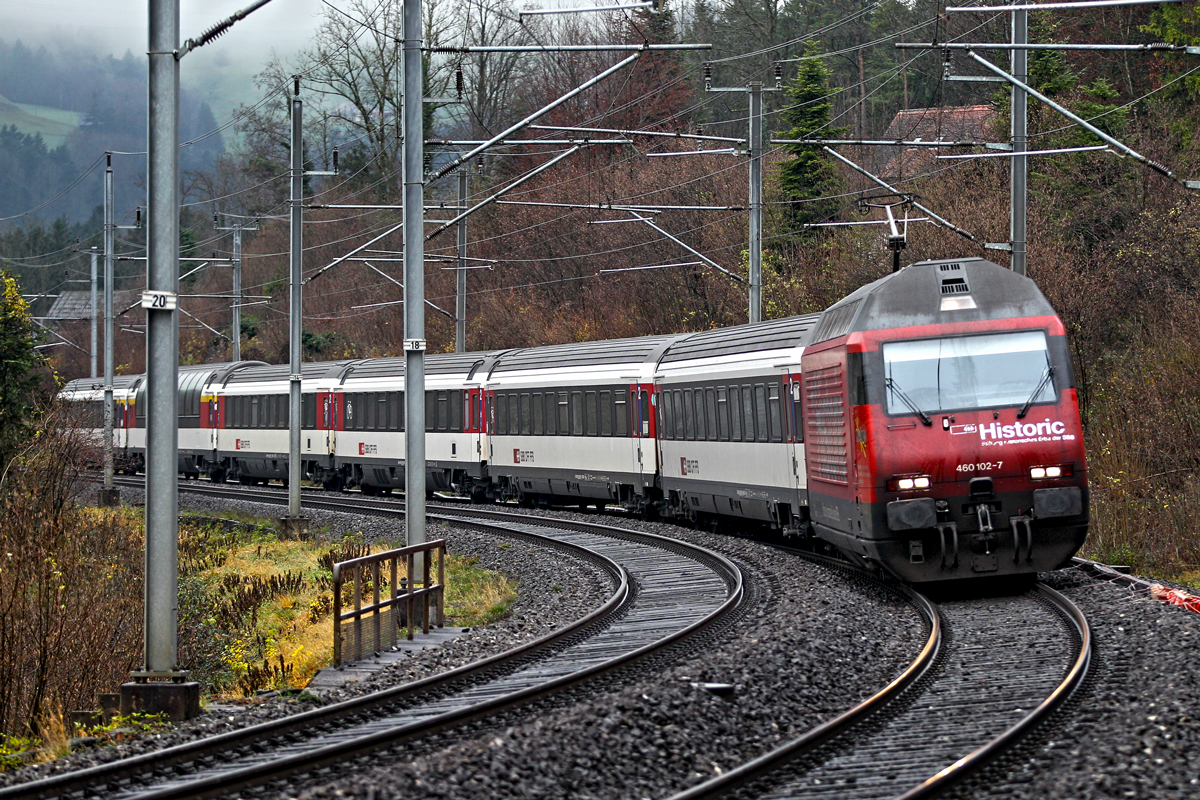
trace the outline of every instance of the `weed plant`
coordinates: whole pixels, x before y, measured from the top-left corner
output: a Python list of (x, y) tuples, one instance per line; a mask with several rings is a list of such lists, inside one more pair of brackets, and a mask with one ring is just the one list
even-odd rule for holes
[(1182, 581), (1200, 589), (1200, 518), (1200, 450), (1200, 384), (1196, 380), (1196, 365), (1200, 363), (1200, 341), (1184, 329), (1191, 315), (1191, 329), (1199, 328), (1194, 308), (1189, 316), (1178, 309), (1158, 327), (1131, 335), (1129, 348), (1108, 360), (1094, 389), (1086, 425), (1092, 504), (1092, 527), (1084, 554), (1105, 562), (1131, 565), (1137, 573)]
[[(394, 547), (390, 542), (368, 547), (357, 533), (334, 543), (310, 539), (281, 541), (272, 523), (247, 518), (235, 527), (185, 517), (180, 526), (180, 644), (181, 660), (213, 695), (248, 698), (263, 690), (299, 689), (332, 660), (333, 602), (331, 576), (333, 564)], [(515, 596), (515, 587), (500, 574), (479, 567), (477, 559), (449, 556), (447, 562), (446, 623), (467, 628), (502, 619)], [(343, 588), (344, 608), (353, 608), (354, 585), (351, 577)], [(390, 593), (390, 575), (380, 575), (380, 595)], [(376, 587), (366, 578), (360, 588), (363, 597), (370, 597)], [(397, 579), (406, 578), (401, 568)]]

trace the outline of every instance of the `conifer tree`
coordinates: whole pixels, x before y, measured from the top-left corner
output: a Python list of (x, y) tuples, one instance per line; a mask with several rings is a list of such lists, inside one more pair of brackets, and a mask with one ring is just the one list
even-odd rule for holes
[[(792, 233), (803, 234), (802, 226), (807, 223), (826, 221), (835, 215), (842, 204), (836, 197), (842, 190), (842, 183), (833, 160), (817, 145), (791, 144), (785, 146), (791, 156), (780, 165), (779, 184), (785, 197), (791, 202), (790, 217)], [(781, 113), (784, 121), (792, 126), (781, 137), (787, 139), (838, 138), (846, 134), (846, 128), (832, 126), (833, 93), (829, 85), (830, 71), (818, 54), (820, 46), (815, 40), (806, 44), (806, 58), (800, 61), (797, 75), (786, 88), (789, 106)]]

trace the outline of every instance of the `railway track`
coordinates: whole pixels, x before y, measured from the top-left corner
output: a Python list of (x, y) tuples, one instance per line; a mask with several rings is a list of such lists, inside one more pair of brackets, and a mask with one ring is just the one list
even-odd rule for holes
[[(953, 600), (937, 605), (911, 591), (909, 600), (926, 616), (928, 637), (920, 654), (899, 677), (869, 700), (768, 754), (675, 796), (672, 800), (689, 800), (726, 796), (782, 798), (913, 798), (931, 796), (962, 782), (1019, 742), (1067, 698), (1086, 675), (1092, 640), (1086, 618), (1060, 594), (1040, 585), (1024, 595), (998, 598)], [(466, 506), (430, 515), (460, 524), (475, 524), (481, 517), (529, 523), (530, 515)], [(385, 509), (395, 513), (404, 506), (396, 500), (356, 498), (354, 510)], [(241, 490), (239, 498), (279, 501), (279, 492)], [(309, 507), (326, 507), (323, 499), (305, 498)], [(587, 527), (603, 531), (609, 527), (593, 523)]]
[[(744, 595), (742, 576), (736, 565), (717, 553), (675, 540), (596, 525), (538, 522), (526, 515), (508, 515), (514, 519), (484, 521), (480, 515), (430, 514), (432, 518), (499, 531), (506, 537), (523, 537), (572, 551), (600, 566), (612, 579), (613, 596), (598, 610), (569, 626), (510, 652), (431, 678), (249, 728), (147, 754), (0, 790), (0, 798), (182, 798), (218, 796), (287, 776), (333, 766), (365, 754), (488, 717), (539, 700), (720, 633), (736, 620)], [(397, 514), (403, 509), (396, 502), (351, 499), (306, 500), (309, 507)], [(222, 494), (240, 500), (285, 500), (279, 493), (182, 485), (180, 489)]]
[(935, 796), (973, 775), (1020, 742), (1068, 698), (1086, 678), (1092, 645), (1089, 625), (1082, 612), (1060, 593), (1040, 584), (1024, 595), (949, 601), (937, 607), (942, 624), (934, 626), (925, 649), (907, 672), (877, 695), (833, 721), (737, 769), (675, 795), (671, 800), (692, 800), (731, 796), (781, 800), (833, 798), (908, 800)]

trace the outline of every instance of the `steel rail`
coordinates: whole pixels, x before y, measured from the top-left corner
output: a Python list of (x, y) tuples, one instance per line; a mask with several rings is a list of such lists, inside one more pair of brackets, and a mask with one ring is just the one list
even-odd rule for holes
[[(925, 643), (918, 655), (900, 675), (869, 698), (838, 716), (821, 724), (782, 746), (711, 779), (671, 796), (668, 800), (699, 800), (724, 796), (822, 747), (850, 728), (884, 711), (911, 686), (927, 674), (938, 661), (943, 645), (942, 628), (937, 606), (926, 597), (905, 586), (896, 586), (925, 618), (930, 630)], [(793, 551), (805, 558), (836, 567), (856, 574), (869, 575), (867, 571), (838, 560), (815, 554)]]
[[(1047, 586), (1039, 583), (1035, 588), (1072, 627), (1079, 644), (1077, 656), (1064, 677), (1039, 705), (999, 735), (916, 786), (897, 796), (895, 800), (915, 800), (939, 795), (973, 775), (1013, 748), (1065, 702), (1086, 678), (1092, 646), (1090, 627), (1082, 611), (1063, 595)], [(940, 633), (939, 644), (933, 645), (933, 633), (918, 657), (901, 676), (868, 700), (783, 746), (720, 776), (673, 795), (669, 800), (699, 800), (724, 796), (814, 751), (857, 723), (867, 721), (926, 674), (939, 657)], [(897, 686), (903, 679), (905, 686)], [(856, 568), (844, 565), (849, 570)]]
[(1034, 588), (1047, 599), (1073, 628), (1079, 643), (1079, 652), (1064, 678), (1042, 702), (1020, 720), (989, 742), (942, 770), (919, 785), (899, 796), (896, 800), (913, 800), (935, 796), (974, 774), (1014, 747), (1068, 699), (1074, 691), (1086, 679), (1091, 658), (1092, 640), (1090, 625), (1082, 611), (1064, 595), (1046, 585), (1040, 583)]
[[(113, 762), (0, 789), (0, 798), (50, 798), (81, 791), (101, 781), (111, 783), (127, 776), (199, 760), (208, 755), (221, 753), (226, 749), (303, 732), (315, 724), (329, 723), (339, 718), (374, 710), (445, 685), (476, 676), (497, 667), (506, 665), (558, 644), (594, 624), (605, 620), (621, 609), (631, 598), (631, 581), (625, 569), (611, 560), (572, 543), (546, 538), (540, 544), (571, 551), (600, 566), (615, 582), (614, 591), (603, 605), (575, 621), (548, 634), (509, 650), (440, 674), (389, 689), (264, 723)], [(541, 537), (505, 530), (505, 534), (535, 539)], [(286, 503), (286, 495), (279, 494), (274, 502)], [(203, 487), (199, 493), (217, 493), (209, 487)], [(197, 493), (195, 488), (181, 486), (181, 490)]]
[[(589, 667), (538, 685), (418, 721), (213, 776), (133, 795), (144, 800), (191, 797), (210, 797), (344, 761), (355, 754), (372, 751), (499, 713), (613, 672), (646, 657), (665, 650), (719, 623), (740, 606), (745, 592), (740, 570), (723, 555), (667, 537), (632, 532), (611, 526), (551, 520), (555, 527), (590, 531), (625, 540), (643, 540), (708, 563), (726, 585), (726, 600), (704, 617), (663, 638)], [(185, 763), (226, 756), (230, 748), (292, 736), (309, 738), (314, 725), (328, 725), (342, 718), (358, 715), (528, 657), (533, 652), (555, 646), (622, 612), (635, 595), (628, 573), (619, 565), (580, 546), (528, 532), (504, 528), (504, 535), (541, 540), (555, 547), (573, 549), (593, 560), (602, 559), (621, 576), (618, 588), (604, 606), (563, 629), (512, 650), (444, 674), (331, 706), (164, 750), (0, 790), (0, 798), (15, 797), (45, 798), (84, 793), (99, 784), (114, 790), (129, 789), (137, 777)], [(307, 506), (370, 512), (403, 513), (401, 504), (357, 499), (321, 500), (306, 500)], [(248, 499), (244, 490), (182, 485), (180, 490), (225, 495), (237, 499), (286, 503), (286, 495), (265, 493)], [(429, 515), (461, 525), (488, 528), (498, 527), (459, 516)], [(546, 525), (546, 520), (522, 514), (506, 515), (527, 524)]]

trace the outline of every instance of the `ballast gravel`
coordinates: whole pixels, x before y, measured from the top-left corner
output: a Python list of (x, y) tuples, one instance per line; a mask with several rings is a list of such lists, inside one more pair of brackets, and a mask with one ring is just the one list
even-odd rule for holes
[[(731, 556), (757, 585), (751, 609), (730, 637), (652, 673), (634, 671), (622, 683), (533, 712), (509, 714), (500, 726), (479, 725), (401, 750), (380, 753), (324, 776), (299, 776), (255, 793), (255, 797), (384, 799), (393, 797), (484, 798), (664, 798), (757, 756), (849, 707), (890, 681), (919, 650), (925, 635), (914, 611), (878, 590), (856, 585), (795, 557), (747, 540), (606, 517), (602, 521), (692, 541)], [(1087, 612), (1096, 637), (1095, 678), (1053, 727), (1037, 735), (1018, 759), (1009, 759), (959, 793), (961, 797), (1184, 798), (1200, 797), (1200, 698), (1199, 616), (1068, 570), (1048, 578)], [(557, 551), (531, 554), (483, 534), (448, 529), (452, 552), (475, 552), (484, 565), (512, 575), (521, 583), (520, 597), (508, 619), (408, 659), (369, 682), (340, 690), (336, 699), (433, 674), (513, 646), (592, 609), (608, 594), (604, 579)], [(52, 764), (0, 776), (0, 785), (144, 752), (310, 708), (310, 704), (278, 699), (249, 707), (213, 710), (168, 732), (77, 754)], [(311, 512), (316, 525), (388, 540), (398, 535), (394, 523), (373, 516)], [(181, 495), (192, 510), (218, 514), (225, 503)], [(702, 687), (705, 683), (733, 685), (732, 693), (722, 697)], [(248, 512), (275, 517), (279, 506), (264, 505)], [(565, 593), (548, 591), (555, 585), (589, 587)]]
[(1084, 611), (1092, 627), (1095, 645), (1090, 682), (1056, 723), (1025, 748), (1019, 759), (1011, 759), (960, 793), (960, 797), (1020, 800), (1031, 798), (1190, 800), (1200, 797), (1200, 615), (1164, 603), (1126, 585), (1093, 579), (1077, 570), (1063, 570), (1046, 581), (1064, 593)]
[[(357, 762), (353, 768), (322, 779), (298, 778), (269, 788), (263, 796), (308, 798), (433, 796), (443, 798), (661, 798), (717, 775), (783, 743), (871, 695), (899, 673), (925, 642), (925, 629), (909, 604), (877, 588), (858, 585), (795, 556), (748, 540), (684, 530), (674, 526), (604, 519), (607, 523), (689, 540), (735, 559), (755, 586), (750, 610), (729, 637), (662, 669), (633, 673), (616, 686), (537, 713), (508, 715), (500, 726), (459, 737), (438, 749), (399, 749)], [(705, 684), (730, 685), (733, 690), (725, 696), (705, 688)]]

